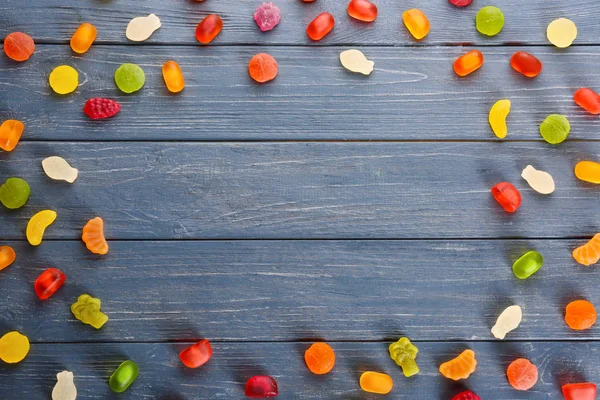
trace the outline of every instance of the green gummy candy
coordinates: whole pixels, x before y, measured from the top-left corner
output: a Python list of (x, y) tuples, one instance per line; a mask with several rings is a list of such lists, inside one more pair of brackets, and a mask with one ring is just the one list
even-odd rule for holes
[(419, 368), (415, 361), (419, 350), (416, 346), (412, 344), (408, 338), (402, 336), (396, 343), (392, 343), (388, 348), (390, 356), (396, 363), (397, 365), (401, 367), (405, 376), (410, 377), (419, 373)]
[(120, 393), (125, 391), (135, 380), (138, 377), (139, 371), (138, 365), (129, 360), (127, 360), (120, 364), (118, 368), (113, 372), (109, 379), (109, 385), (111, 389), (115, 392)]
[(145, 82), (145, 75), (143, 70), (138, 65), (129, 63), (125, 63), (120, 66), (115, 72), (115, 82), (119, 89), (125, 93), (131, 93), (135, 92), (139, 90), (144, 86)]
[(544, 260), (541, 254), (535, 251), (529, 251), (513, 263), (513, 272), (516, 277), (520, 279), (526, 279), (532, 275), (536, 272), (542, 267)]
[(489, 36), (494, 36), (498, 34), (502, 29), (504, 25), (504, 16), (500, 9), (496, 7), (492, 6), (486, 6), (479, 11), (476, 16), (476, 27), (478, 31), (482, 34)]
[(9, 178), (0, 188), (0, 200), (4, 206), (10, 209), (17, 209), (25, 205), (30, 195), (30, 187), (25, 180), (18, 178)]
[(540, 134), (548, 143), (553, 144), (558, 144), (566, 140), (570, 132), (570, 124), (566, 117), (562, 115), (556, 114), (552, 114), (547, 117), (540, 126)]

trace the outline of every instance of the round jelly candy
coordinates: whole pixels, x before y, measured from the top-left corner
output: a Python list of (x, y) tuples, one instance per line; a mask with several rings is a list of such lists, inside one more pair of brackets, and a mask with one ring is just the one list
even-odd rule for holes
[(582, 161), (577, 163), (575, 167), (574, 172), (577, 178), (583, 181), (591, 183), (600, 184), (600, 163), (589, 161)]
[(273, 377), (269, 376), (252, 376), (247, 382), (245, 388), (245, 393), (246, 397), (255, 398), (265, 398), (276, 397), (278, 394), (278, 387), (277, 383)]
[(177, 62), (171, 60), (164, 63), (162, 68), (162, 72), (164, 80), (168, 90), (173, 93), (177, 93), (182, 91), (185, 86), (185, 82), (183, 74), (179, 65)]
[(489, 123), (495, 135), (499, 138), (504, 138), (507, 136), (508, 130), (506, 122), (507, 117), (510, 111), (511, 106), (511, 102), (507, 99), (497, 101), (490, 110), (489, 115)]
[(375, 4), (368, 0), (351, 0), (348, 5), (348, 14), (353, 18), (365, 22), (371, 22), (375, 20), (378, 14), (378, 10)]
[(523, 358), (519, 358), (512, 362), (507, 369), (506, 373), (509, 383), (514, 389), (523, 391), (528, 390), (536, 384), (538, 377), (538, 368), (528, 360)]
[(65, 181), (69, 183), (73, 183), (77, 179), (78, 175), (78, 170), (70, 166), (66, 160), (61, 157), (57, 156), (52, 156), (47, 158), (42, 161), (42, 166), (44, 171), (48, 177), (54, 180), (61, 180)]
[(60, 287), (62, 287), (66, 280), (66, 275), (56, 268), (49, 268), (42, 272), (34, 282), (34, 290), (36, 294), (41, 300), (45, 300), (52, 296)]
[(307, 27), (306, 31), (309, 38), (315, 41), (319, 41), (329, 33), (333, 29), (335, 22), (333, 15), (327, 12), (325, 12), (320, 14), (311, 21)]
[(66, 94), (71, 93), (77, 89), (78, 83), (78, 73), (73, 67), (66, 65), (62, 65), (55, 68), (51, 73), (49, 77), (49, 83), (54, 92), (58, 94)]
[(5, 120), (0, 127), (0, 149), (10, 152), (15, 148), (19, 141), (24, 130), (24, 125), (21, 121), (15, 120)]
[(252, 79), (260, 83), (264, 83), (273, 80), (277, 76), (278, 70), (278, 66), (276, 61), (271, 55), (264, 53), (259, 53), (252, 57), (253, 58), (249, 61), (248, 68), (249, 73)]
[(26, 235), (27, 239), (31, 245), (36, 246), (40, 244), (41, 242), (46, 228), (54, 222), (57, 216), (57, 212), (50, 210), (45, 210), (39, 212), (32, 217), (29, 221), (26, 230)]
[(280, 20), (280, 9), (271, 2), (267, 3), (263, 2), (261, 6), (258, 7), (254, 15), (254, 19), (259, 28), (264, 32), (272, 30), (275, 26), (279, 24)]
[(471, 4), (473, 0), (448, 0), (451, 4), (457, 7), (465, 7)]
[(574, 102), (583, 108), (590, 113), (595, 115), (600, 114), (600, 95), (592, 90), (588, 88), (581, 88), (576, 91), (574, 95)]
[(145, 82), (145, 75), (143, 70), (138, 65), (129, 63), (122, 64), (116, 71), (114, 77), (117, 85), (120, 90), (125, 93), (131, 93), (135, 92), (139, 90), (144, 86)]
[(552, 114), (547, 117), (540, 126), (540, 133), (543, 138), (547, 142), (551, 144), (557, 144), (561, 143), (566, 140), (570, 132), (570, 124), (566, 117), (562, 115), (556, 114)]
[(146, 40), (157, 30), (161, 27), (161, 23), (159, 18), (155, 14), (151, 14), (143, 17), (137, 17), (131, 20), (128, 24), (126, 31), (126, 35), (127, 39), (137, 42), (141, 42)]
[(218, 15), (214, 14), (209, 14), (198, 24), (195, 33), (196, 38), (200, 43), (205, 44), (209, 43), (219, 34), (223, 27), (223, 21)]
[(122, 363), (118, 367), (109, 378), (109, 385), (111, 389), (115, 392), (120, 393), (125, 391), (136, 379), (138, 377), (139, 371), (138, 365), (128, 359)]
[(14, 262), (16, 258), (16, 254), (13, 248), (9, 246), (0, 246), (0, 270), (1, 270), (9, 266)]
[(592, 303), (584, 300), (577, 300), (567, 304), (565, 315), (565, 322), (572, 330), (585, 330), (590, 328), (596, 323), (597, 315), (595, 308)]
[(17, 209), (23, 207), (26, 203), (30, 194), (30, 187), (26, 181), (20, 178), (9, 178), (0, 188), (0, 201), (6, 208), (13, 209)]
[(486, 6), (479, 11), (476, 16), (476, 27), (479, 32), (485, 35), (490, 36), (494, 36), (498, 34), (502, 29), (504, 25), (504, 16), (502, 12), (499, 8), (492, 6)]
[(374, 62), (367, 59), (364, 54), (360, 51), (355, 49), (349, 49), (351, 50), (346, 50), (340, 53), (340, 60), (343, 66), (350, 71), (363, 74), (368, 76), (373, 70), (374, 66)]
[(3, 48), (6, 55), (10, 58), (16, 61), (20, 62), (28, 60), (34, 52), (35, 46), (33, 39), (28, 35), (24, 33), (20, 32), (13, 32), (7, 36), (4, 40)]
[(428, 34), (430, 30), (430, 24), (425, 14), (421, 10), (417, 9), (409, 9), (402, 14), (403, 21), (406, 27), (411, 34), (415, 39), (420, 40), (424, 38)]
[(80, 25), (71, 38), (70, 45), (73, 51), (80, 54), (87, 52), (95, 40), (97, 36), (97, 31), (94, 25), (86, 22)]
[(306, 351), (304, 357), (307, 366), (312, 373), (320, 375), (329, 373), (334, 367), (336, 358), (333, 350), (327, 343), (318, 342), (310, 346)]
[(470, 74), (478, 69), (482, 66), (484, 61), (484, 57), (482, 53), (478, 50), (471, 50), (456, 59), (453, 65), (453, 68), (456, 74), (462, 77)]
[(190, 346), (182, 351), (179, 355), (179, 357), (183, 364), (190, 368), (197, 368), (203, 365), (211, 359), (212, 355), (212, 348), (209, 341), (205, 339), (198, 342)]
[(518, 51), (511, 57), (510, 64), (513, 69), (527, 77), (532, 78), (537, 76), (542, 70), (543, 66), (540, 60), (534, 56), (526, 52)]
[(501, 182), (492, 187), (491, 192), (496, 201), (503, 207), (506, 212), (512, 213), (516, 211), (519, 207), (521, 203), (521, 196), (519, 191), (511, 184), (507, 182)]
[(526, 279), (538, 271), (543, 265), (544, 260), (541, 254), (535, 251), (529, 251), (515, 261), (512, 267), (513, 272), (516, 277), (520, 279)]
[(23, 360), (27, 355), (30, 349), (29, 339), (25, 336), (16, 331), (10, 331), (0, 338), (0, 359), (7, 363), (17, 363)]
[(361, 389), (366, 392), (380, 394), (387, 394), (392, 390), (393, 386), (393, 380), (389, 375), (372, 371), (365, 371), (360, 377), (360, 381), (359, 381)]
[(574, 22), (568, 19), (564, 18), (560, 18), (553, 21), (548, 25), (547, 30), (547, 37), (550, 42), (554, 45), (559, 48), (565, 48), (570, 46), (577, 37), (577, 28)]

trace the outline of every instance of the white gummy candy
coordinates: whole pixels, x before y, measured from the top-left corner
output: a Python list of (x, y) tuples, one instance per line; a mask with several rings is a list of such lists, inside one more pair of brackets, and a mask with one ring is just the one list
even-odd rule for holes
[(151, 14), (146, 17), (137, 17), (131, 20), (128, 25), (126, 31), (126, 36), (129, 40), (139, 42), (147, 40), (155, 31), (161, 27), (161, 23), (159, 18), (155, 14)]
[(77, 179), (78, 175), (78, 170), (70, 166), (67, 161), (60, 157), (56, 156), (52, 156), (47, 158), (42, 161), (42, 166), (46, 175), (52, 179), (57, 180), (63, 180), (72, 183)]
[(551, 175), (544, 171), (536, 170), (533, 166), (529, 165), (523, 170), (521, 175), (536, 192), (543, 194), (549, 194), (554, 192), (555, 188), (555, 184), (553, 179)]
[(367, 59), (365, 55), (361, 51), (354, 49), (350, 49), (340, 53), (340, 60), (343, 66), (347, 69), (353, 72), (361, 73), (365, 75), (369, 75), (373, 71), (374, 67), (374, 62)]
[(72, 372), (67, 371), (63, 371), (57, 374), (57, 382), (52, 392), (52, 400), (76, 400), (77, 395), (77, 391), (73, 381), (74, 377)]
[(521, 307), (517, 305), (513, 305), (505, 309), (500, 315), (497, 320), (495, 325), (491, 330), (492, 334), (497, 338), (501, 340), (505, 338), (506, 334), (518, 327), (522, 319), (522, 312)]

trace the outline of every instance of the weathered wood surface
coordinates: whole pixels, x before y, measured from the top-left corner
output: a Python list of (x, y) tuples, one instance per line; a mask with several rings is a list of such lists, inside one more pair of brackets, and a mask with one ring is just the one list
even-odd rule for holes
[[(5, 57), (0, 57), (0, 120), (12, 118), (24, 121), (26, 129), (22, 140), (184, 140), (497, 140), (488, 124), (488, 110), (499, 99), (508, 98), (512, 101), (508, 140), (541, 140), (538, 127), (548, 114), (567, 114), (572, 126), (571, 139), (600, 140), (600, 119), (588, 114), (574, 103), (573, 94), (580, 86), (598, 89), (600, 56), (599, 47), (578, 47), (561, 51), (550, 47), (525, 47), (544, 62), (544, 71), (536, 79), (528, 79), (515, 72), (509, 65), (510, 55), (519, 48), (483, 48), (486, 60), (481, 70), (466, 78), (457, 78), (452, 69), (453, 60), (471, 48), (455, 47), (427, 48), (364, 48), (367, 57), (375, 61), (375, 71), (370, 77), (349, 73), (339, 63), (340, 47), (313, 48), (301, 47), (167, 47), (95, 46), (84, 56), (73, 56), (68, 46), (39, 45), (32, 59), (18, 65)], [(267, 51), (277, 58), (280, 74), (272, 84), (258, 85), (249, 78), (247, 70), (248, 61), (255, 53)], [(139, 92), (130, 96), (121, 93), (114, 83), (114, 71), (123, 62), (139, 63), (146, 72), (146, 86)], [(61, 97), (53, 94), (48, 84), (48, 74), (61, 63), (74, 66), (80, 72), (80, 88), (73, 94)], [(109, 97), (118, 100), (123, 106), (119, 115), (110, 120), (91, 121), (81, 110), (89, 97)], [(173, 96), (166, 90), (161, 71), (162, 63), (173, 58), (181, 64), (187, 85), (183, 93)]]

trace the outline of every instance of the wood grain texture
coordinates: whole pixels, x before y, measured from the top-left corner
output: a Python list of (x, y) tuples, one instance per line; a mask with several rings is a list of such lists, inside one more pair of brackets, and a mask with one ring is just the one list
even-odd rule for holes
[[(197, 3), (186, 0), (128, 0), (110, 1), (88, 0), (46, 0), (42, 7), (36, 2), (23, 2), (19, 0), (4, 0), (0, 15), (0, 34), (2, 38), (12, 31), (29, 32), (36, 40), (66, 43), (80, 23), (85, 21), (93, 23), (99, 30), (97, 42), (129, 43), (124, 35), (127, 24), (134, 17), (155, 13), (161, 18), (162, 27), (149, 39), (149, 43), (180, 44), (197, 44), (194, 35), (196, 25), (209, 13), (216, 13), (223, 17), (224, 28), (212, 45), (249, 43), (318, 45), (345, 44), (423, 45), (472, 43), (479, 45), (518, 44), (549, 44), (546, 38), (546, 27), (553, 20), (560, 17), (569, 17), (580, 28), (576, 44), (597, 44), (597, 15), (600, 11), (600, 6), (596, 0), (565, 1), (561, 0), (531, 0), (520, 2), (498, 2), (505, 16), (505, 26), (500, 34), (491, 38), (479, 34), (475, 27), (475, 14), (485, 4), (475, 3), (467, 8), (457, 9), (444, 0), (422, 0), (410, 3), (387, 0), (375, 1), (379, 9), (378, 19), (373, 24), (365, 24), (350, 18), (347, 13), (347, 1), (318, 1), (313, 4), (305, 4), (298, 0), (274, 1), (282, 13), (282, 22), (270, 33), (261, 33), (252, 17), (260, 1), (219, 0)], [(401, 14), (410, 7), (418, 7), (426, 13), (432, 26), (430, 34), (421, 42), (414, 41), (402, 24)], [(305, 34), (306, 25), (322, 11), (331, 12), (337, 20), (334, 30), (320, 42), (312, 42)]]
[[(23, 141), (35, 139), (91, 141), (99, 140), (388, 140), (497, 140), (488, 124), (489, 109), (498, 99), (509, 98), (512, 102), (512, 111), (508, 118), (509, 140), (540, 140), (539, 125), (551, 113), (567, 114), (572, 126), (571, 139), (600, 140), (600, 119), (588, 114), (574, 103), (573, 94), (580, 86), (598, 89), (600, 54), (599, 47), (578, 47), (562, 51), (547, 47), (525, 47), (544, 62), (544, 72), (535, 79), (524, 78), (509, 66), (510, 55), (519, 48), (484, 48), (486, 60), (481, 70), (466, 78), (458, 78), (452, 70), (452, 61), (470, 48), (364, 48), (366, 56), (375, 61), (375, 72), (369, 77), (350, 73), (340, 65), (339, 54), (343, 47), (312, 48), (302, 47), (166, 47), (96, 46), (82, 57), (72, 55), (68, 46), (39, 45), (36, 53), (29, 62), (18, 64), (0, 56), (0, 86), (4, 94), (0, 98), (0, 120), (11, 118), (22, 120), (26, 126)], [(248, 77), (247, 64), (252, 55), (266, 50), (279, 62), (280, 74), (272, 84), (258, 85)], [(146, 86), (139, 92), (130, 96), (121, 93), (114, 83), (114, 71), (123, 62), (139, 63), (146, 72)], [(61, 63), (74, 66), (80, 72), (80, 87), (73, 95), (62, 96), (54, 95), (48, 84), (48, 74)], [(113, 120), (91, 121), (82, 111), (85, 101), (92, 97), (111, 97), (122, 103), (122, 110)], [(162, 63), (173, 58), (181, 64), (188, 85), (181, 94), (173, 95), (167, 91), (161, 73)]]

